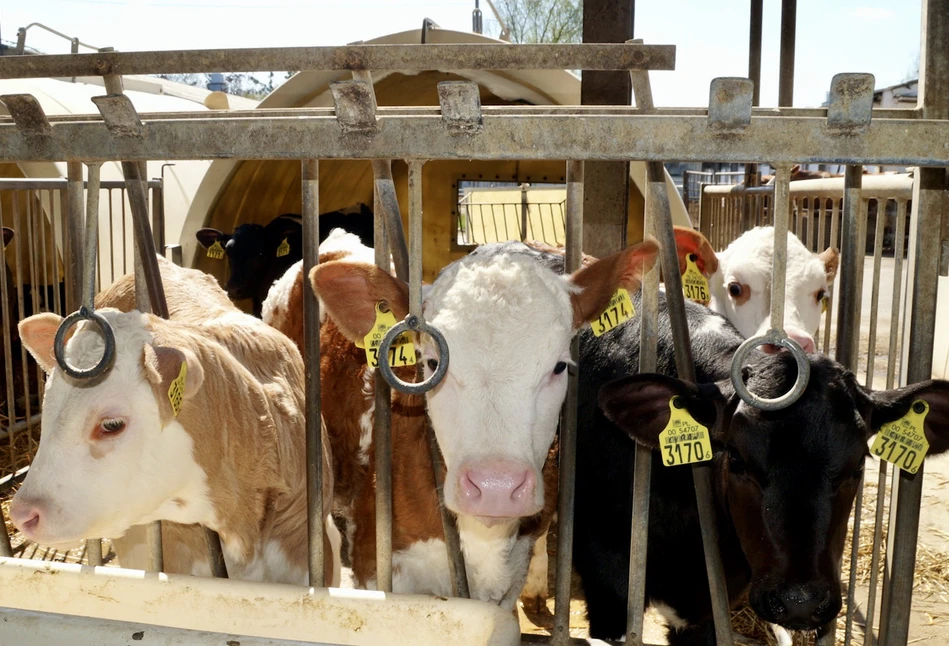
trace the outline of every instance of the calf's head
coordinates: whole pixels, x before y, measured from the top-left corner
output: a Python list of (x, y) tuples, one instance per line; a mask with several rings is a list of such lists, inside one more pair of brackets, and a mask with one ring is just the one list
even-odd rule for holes
[[(883, 424), (902, 418), (918, 398), (931, 406), (925, 421), (925, 433), (930, 445), (928, 456), (949, 450), (949, 381), (930, 381), (895, 390), (872, 391), (859, 386), (852, 374), (830, 359), (811, 355), (811, 379), (801, 399), (783, 410), (767, 412), (748, 406), (735, 395), (730, 380), (700, 387), (658, 375), (637, 375), (603, 386), (599, 401), (607, 417), (638, 442), (657, 449), (659, 436), (669, 419), (669, 400), (675, 396), (697, 421), (711, 429), (718, 502), (728, 514), (751, 570), (750, 603), (757, 614), (767, 621), (793, 629), (816, 629), (837, 615), (841, 606), (839, 570), (850, 512), (868, 452), (867, 443)], [(763, 355), (743, 372), (748, 389), (765, 397), (775, 397), (789, 390), (796, 377), (796, 365), (790, 354)]]
[[(451, 510), (479, 518), (488, 525), (537, 513), (543, 508), (544, 494), (540, 473), (553, 440), (566, 391), (571, 339), (581, 326), (599, 316), (618, 287), (634, 290), (640, 286), (642, 273), (653, 265), (659, 247), (651, 240), (586, 266), (571, 276), (560, 276), (538, 259), (538, 253), (519, 243), (508, 243), (487, 254), (471, 255), (445, 268), (428, 291), (424, 303), (424, 318), (444, 335), (450, 350), (450, 363), (444, 380), (426, 395), (429, 416), (446, 463), (445, 502)], [(341, 329), (352, 340), (367, 334), (374, 320), (374, 304), (385, 300), (400, 320), (408, 313), (408, 286), (373, 266), (333, 261), (315, 268), (310, 275), (313, 288)], [(434, 342), (423, 336), (418, 347), (426, 378), (433, 373), (439, 359)]]
[[(74, 381), (57, 366), (53, 351), (53, 339), (62, 318), (52, 313), (33, 315), (20, 323), (21, 340), (47, 374), (40, 446), (29, 473), (10, 505), (11, 519), (27, 538), (43, 544), (58, 545), (92, 537), (120, 537), (130, 526), (163, 517), (162, 508), (173, 508), (188, 516), (195, 491), (186, 491), (194, 481), (192, 441), (174, 415), (167, 393), (186, 363), (184, 405), (202, 387), (203, 370), (191, 350), (158, 345), (147, 325), (147, 315), (105, 309), (98, 311), (111, 323), (116, 339), (115, 363), (105, 376), (92, 381)], [(103, 343), (97, 328), (82, 323), (68, 341), (65, 354), (69, 364), (86, 369), (102, 357)], [(183, 517), (179, 522), (197, 522)]]

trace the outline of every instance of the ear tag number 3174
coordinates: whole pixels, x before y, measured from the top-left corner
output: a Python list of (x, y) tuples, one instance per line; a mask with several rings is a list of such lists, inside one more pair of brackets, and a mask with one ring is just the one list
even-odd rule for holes
[(686, 257), (686, 269), (682, 276), (682, 285), (684, 296), (688, 299), (707, 307), (710, 303), (710, 297), (708, 281), (706, 277), (700, 272), (696, 264), (696, 258), (695, 254), (688, 254)]
[(881, 427), (871, 448), (873, 454), (909, 473), (914, 474), (918, 471), (929, 448), (924, 429), (924, 420), (929, 411), (929, 404), (918, 398), (912, 405), (905, 415), (896, 421), (885, 424)]
[(215, 241), (207, 250), (207, 257), (217, 260), (223, 259), (225, 252), (221, 245), (219, 240), (215, 240)]
[(708, 429), (697, 422), (683, 405), (679, 403), (679, 398), (674, 397), (669, 400), (670, 414), (669, 422), (659, 436), (659, 444), (664, 466), (674, 466), (695, 463), (709, 460), (713, 457)]
[[(382, 302), (377, 302), (375, 306), (375, 321), (369, 333), (361, 340), (357, 340), (356, 346), (365, 349), (368, 365), (373, 368), (378, 367), (378, 352), (383, 339), (390, 328), (394, 327), (397, 323), (394, 315), (388, 307), (384, 307)], [(390, 347), (388, 362), (391, 367), (408, 366), (417, 364), (414, 345), (409, 332), (401, 334)]]
[(623, 288), (619, 288), (611, 298), (606, 308), (599, 316), (599, 317), (591, 322), (593, 334), (598, 337), (633, 317), (636, 313), (627, 290)]
[(182, 405), (186, 382), (187, 368), (187, 363), (183, 361), (180, 370), (179, 374), (171, 383), (169, 387), (168, 394), (169, 402), (171, 406), (174, 416), (177, 417), (181, 409)]

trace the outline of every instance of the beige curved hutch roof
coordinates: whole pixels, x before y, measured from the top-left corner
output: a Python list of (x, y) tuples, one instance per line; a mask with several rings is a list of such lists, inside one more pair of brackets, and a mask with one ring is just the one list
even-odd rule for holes
[[(206, 225), (229, 231), (242, 222), (266, 223), (281, 213), (301, 213), (300, 163), (294, 161), (214, 160), (198, 190), (180, 238), (186, 263), (223, 277), (223, 264), (196, 253), (195, 231)], [(482, 105), (521, 103), (541, 105), (580, 104), (580, 79), (567, 70), (454, 71), (402, 72), (372, 72), (378, 106), (438, 106), (437, 83), (446, 80), (473, 80), (480, 84)], [(456, 209), (458, 179), (524, 182), (563, 182), (564, 162), (431, 161), (425, 165), (423, 178), (425, 213), (425, 276), (430, 279), (441, 267), (466, 252), (455, 245), (453, 222), (447, 210)], [(372, 175), (369, 162), (328, 160), (320, 162), (320, 213), (342, 209), (359, 202), (372, 204)], [(260, 108), (328, 107), (333, 105), (330, 82), (352, 78), (348, 72), (304, 71), (293, 76), (260, 103)], [(478, 34), (438, 29), (427, 30), (427, 43), (468, 43), (501, 42)], [(642, 197), (645, 181), (645, 163), (632, 162), (630, 174), (638, 191), (630, 191), (630, 212), (642, 212)], [(422, 30), (412, 30), (365, 41), (372, 44), (408, 44), (421, 42)], [(397, 160), (392, 167), (403, 217), (407, 214), (406, 166)], [(689, 225), (688, 214), (668, 174), (666, 180), (675, 223)]]

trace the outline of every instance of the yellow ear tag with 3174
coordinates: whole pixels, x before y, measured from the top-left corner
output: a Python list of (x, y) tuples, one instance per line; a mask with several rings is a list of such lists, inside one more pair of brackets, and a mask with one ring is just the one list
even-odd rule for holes
[(290, 251), (290, 246), (286, 237), (278, 247), (276, 253), (276, 257), (280, 258), (289, 255)]
[(713, 456), (708, 429), (697, 422), (683, 405), (679, 403), (679, 397), (673, 397), (669, 400), (670, 418), (665, 428), (659, 435), (659, 446), (664, 466), (674, 466), (701, 462), (710, 460)]
[(177, 417), (182, 406), (186, 383), (187, 367), (187, 363), (183, 360), (182, 362), (179, 374), (171, 383), (169, 387), (168, 394), (169, 402), (171, 406), (174, 416)]
[(610, 300), (607, 306), (597, 319), (593, 320), (591, 323), (593, 334), (598, 337), (636, 315), (628, 290), (619, 287)]
[(884, 424), (879, 431), (871, 448), (873, 454), (909, 473), (914, 474), (918, 471), (929, 449), (929, 443), (925, 436), (924, 421), (930, 407), (922, 398), (914, 401), (907, 413), (900, 419)]
[(825, 295), (821, 300), (821, 304), (822, 314), (826, 313), (828, 310), (829, 296)]
[(207, 250), (207, 257), (218, 260), (222, 259), (225, 255), (225, 251), (221, 245), (219, 240), (215, 240), (215, 241)]
[[(365, 349), (368, 366), (373, 367), (378, 367), (378, 352), (383, 339), (390, 328), (394, 327), (397, 323), (394, 315), (391, 310), (381, 301), (375, 304), (375, 321), (369, 333), (362, 339), (355, 342), (356, 346)], [(408, 366), (415, 365), (416, 361), (415, 349), (409, 331), (399, 335), (390, 347), (388, 361), (390, 367)]]
[(710, 304), (710, 295), (708, 281), (706, 277), (700, 272), (696, 264), (696, 254), (688, 254), (686, 257), (686, 269), (682, 276), (682, 287), (685, 298), (706, 306)]

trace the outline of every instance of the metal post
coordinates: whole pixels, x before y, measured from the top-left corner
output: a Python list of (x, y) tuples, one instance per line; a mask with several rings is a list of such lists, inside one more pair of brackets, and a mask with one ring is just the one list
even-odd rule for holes
[(763, 5), (763, 0), (750, 0), (749, 20), (750, 24), (749, 47), (749, 77), (754, 84), (752, 106), (760, 106), (761, 53), (762, 47)]
[[(575, 506), (575, 477), (578, 385), (579, 371), (579, 343), (576, 335), (571, 343), (571, 358), (576, 366), (568, 368), (568, 386), (560, 424), (558, 516), (554, 622), (551, 642), (556, 645), (566, 644), (570, 641), (569, 622), (573, 542), (573, 522)], [(566, 171), (566, 201), (565, 205), (566, 243), (565, 272), (570, 274), (580, 268), (582, 259), (583, 237), (584, 182), (585, 164), (580, 161), (568, 161)]]
[[(384, 240), (388, 245), (388, 250), (391, 254), (396, 275), (399, 279), (407, 282), (409, 278), (409, 260), (404, 229), (401, 216), (391, 168), (391, 160), (373, 160), (372, 165), (374, 177), (374, 214), (376, 222), (381, 218), (385, 223), (385, 236)], [(384, 268), (388, 272), (388, 264)]]
[[(86, 197), (84, 252), (82, 260), (82, 304), (88, 308), (92, 308), (96, 289), (95, 283), (98, 243), (99, 192), (100, 180), (100, 163), (88, 164), (87, 171), (88, 179)], [(86, 540), (86, 551), (87, 563), (92, 566), (102, 566), (102, 543), (100, 538)], [(79, 225), (74, 219), (73, 225)]]
[(865, 231), (866, 210), (862, 208), (861, 186), (863, 170), (862, 166), (847, 166), (845, 174), (843, 217), (843, 225), (841, 229), (841, 265), (839, 273), (839, 292), (837, 332), (836, 360), (850, 370), (855, 370), (859, 351), (860, 299), (862, 292), (862, 273), (866, 241), (860, 232)]
[[(304, 288), (304, 333), (306, 401), (306, 441), (307, 473), (309, 584), (314, 587), (324, 587), (324, 503), (322, 494), (323, 462), (320, 367), (319, 302), (312, 290)], [(319, 160), (308, 159), (301, 162), (304, 248), (304, 276), (309, 276), (311, 269), (318, 264), (319, 228)]]
[(68, 206), (67, 217), (63, 218), (64, 226), (64, 249), (66, 309), (71, 312), (77, 311), (80, 305), (82, 286), (82, 226), (84, 203), (82, 169), (82, 162), (67, 162), (67, 186)]
[(796, 24), (796, 16), (797, 0), (782, 0), (781, 29), (780, 63), (778, 107), (791, 107), (793, 103), (794, 71)]
[(526, 183), (522, 183), (520, 189), (520, 195), (521, 199), (520, 206), (520, 237), (521, 241), (525, 241), (527, 239), (528, 217), (529, 210), (527, 189), (528, 185)]

